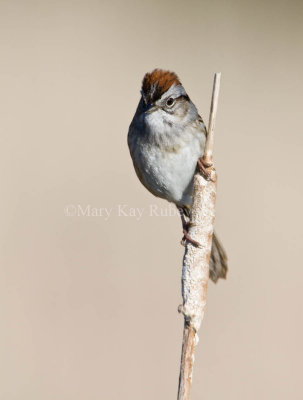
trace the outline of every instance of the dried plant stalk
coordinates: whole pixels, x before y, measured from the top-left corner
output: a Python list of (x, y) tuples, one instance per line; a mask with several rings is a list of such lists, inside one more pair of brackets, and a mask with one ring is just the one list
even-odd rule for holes
[(183, 305), (179, 307), (179, 311), (183, 313), (184, 317), (184, 328), (178, 394), (178, 400), (189, 400), (191, 387), (194, 358), (194, 348), (198, 341), (198, 337), (197, 333), (200, 327), (205, 312), (207, 288), (209, 277), (209, 264), (214, 226), (215, 214), (216, 188), (217, 175), (212, 162), (215, 120), (217, 108), (220, 83), (220, 73), (215, 73), (208, 131), (204, 155), (204, 160), (212, 165), (207, 169), (211, 174), (211, 180), (207, 181), (204, 177), (197, 173), (194, 178), (194, 191), (193, 204), (191, 214), (191, 221), (189, 234), (195, 240), (200, 243), (200, 247), (195, 247), (191, 243), (187, 243), (183, 260), (182, 279), (182, 287)]

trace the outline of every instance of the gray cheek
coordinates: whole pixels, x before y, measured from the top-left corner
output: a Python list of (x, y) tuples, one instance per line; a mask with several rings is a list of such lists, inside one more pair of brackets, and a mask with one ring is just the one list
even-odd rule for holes
[(188, 102), (178, 102), (173, 109), (169, 110), (168, 111), (167, 115), (170, 115), (171, 118), (174, 118), (176, 123), (181, 122), (185, 119), (188, 113), (189, 107)]

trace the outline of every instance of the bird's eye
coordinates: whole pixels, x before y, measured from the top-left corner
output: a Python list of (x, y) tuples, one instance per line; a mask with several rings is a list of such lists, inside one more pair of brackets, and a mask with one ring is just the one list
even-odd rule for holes
[(166, 104), (168, 107), (172, 107), (173, 106), (175, 102), (174, 98), (170, 97), (166, 102)]

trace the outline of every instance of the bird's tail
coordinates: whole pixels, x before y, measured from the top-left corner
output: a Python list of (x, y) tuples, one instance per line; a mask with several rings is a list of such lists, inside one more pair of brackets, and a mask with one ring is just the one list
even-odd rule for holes
[(210, 268), (209, 275), (212, 281), (216, 283), (219, 278), (227, 279), (226, 278), (228, 267), (228, 262), (227, 255), (222, 245), (214, 232), (212, 242), (212, 246), (210, 260)]

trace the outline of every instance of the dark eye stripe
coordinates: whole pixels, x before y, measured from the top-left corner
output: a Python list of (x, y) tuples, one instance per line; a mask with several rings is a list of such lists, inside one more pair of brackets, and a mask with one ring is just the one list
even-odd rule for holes
[[(174, 98), (175, 101), (180, 100), (190, 101), (190, 99), (188, 95), (181, 95), (178, 97)], [(167, 103), (167, 100), (171, 99), (171, 97), (169, 97), (166, 101)]]
[(176, 100), (180, 99), (184, 99), (186, 101), (190, 101), (190, 99), (188, 95), (180, 95)]

